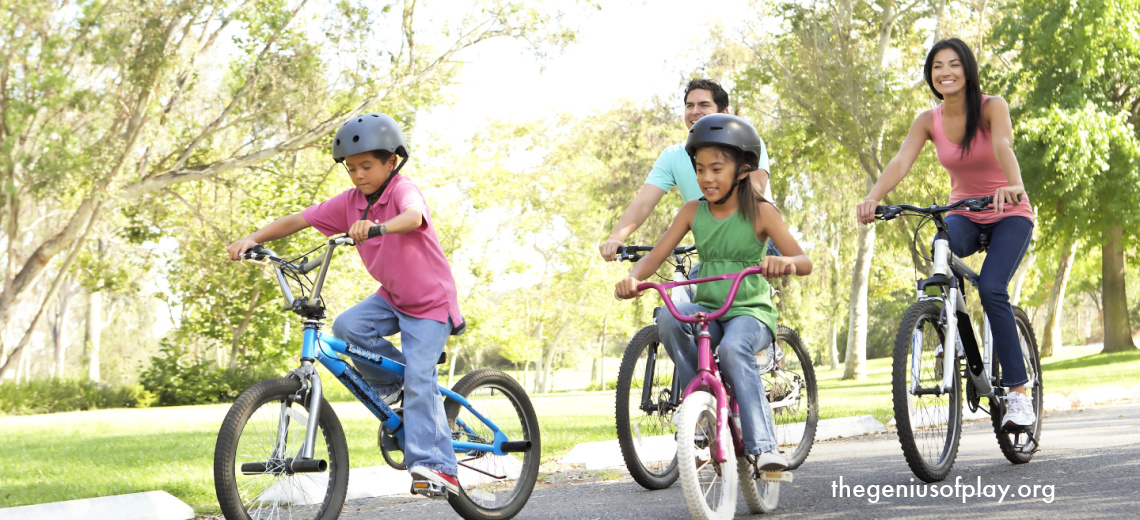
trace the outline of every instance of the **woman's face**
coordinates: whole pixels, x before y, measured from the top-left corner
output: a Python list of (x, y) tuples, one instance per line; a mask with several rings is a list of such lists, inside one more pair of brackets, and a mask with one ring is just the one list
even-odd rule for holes
[(966, 86), (966, 77), (963, 65), (956, 51), (951, 48), (946, 48), (937, 52), (934, 57), (931, 70), (931, 79), (936, 90), (944, 97), (961, 93)]

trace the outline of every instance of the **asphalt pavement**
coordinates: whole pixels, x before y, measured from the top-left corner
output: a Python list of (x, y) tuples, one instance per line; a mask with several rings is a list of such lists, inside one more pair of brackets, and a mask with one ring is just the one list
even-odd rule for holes
[[(966, 422), (956, 464), (944, 482), (925, 484), (910, 473), (893, 430), (889, 433), (816, 443), (806, 463), (794, 472), (795, 483), (782, 485), (778, 512), (755, 517), (804, 518), (886, 518), (933, 519), (956, 518), (1137, 518), (1140, 514), (1140, 493), (1135, 492), (1140, 474), (1140, 402), (1134, 401), (1078, 410), (1046, 413), (1040, 450), (1028, 464), (1012, 465), (1001, 454), (989, 421)], [(679, 483), (666, 490), (646, 491), (630, 479), (627, 473), (612, 470), (600, 472), (570, 472), (538, 486), (518, 519), (690, 519)], [(349, 500), (340, 518), (347, 520), (398, 518), (402, 520), (458, 518), (446, 502), (407, 496)], [(737, 518), (752, 518), (742, 500), (738, 500)]]

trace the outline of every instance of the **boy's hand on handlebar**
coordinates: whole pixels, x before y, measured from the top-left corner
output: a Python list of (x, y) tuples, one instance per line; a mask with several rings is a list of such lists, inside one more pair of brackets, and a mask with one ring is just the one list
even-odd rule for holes
[(784, 276), (796, 274), (796, 267), (793, 261), (789, 257), (775, 256), (766, 256), (760, 264), (763, 276), (768, 280)]
[(230, 259), (234, 261), (241, 260), (241, 255), (249, 249), (258, 245), (259, 243), (247, 237), (245, 237), (234, 242), (227, 246), (226, 250)]
[(1003, 213), (1006, 205), (1015, 206), (1020, 205), (1021, 195), (1025, 193), (1024, 187), (1020, 185), (1011, 185), (999, 188), (995, 192), (993, 198), (993, 206), (996, 213)]
[(641, 281), (633, 277), (628, 277), (616, 283), (615, 290), (615, 297), (620, 300), (630, 299), (640, 297), (641, 292), (637, 290), (637, 285), (641, 283)]
[(358, 220), (353, 223), (347, 234), (357, 244), (361, 244), (369, 238), (369, 231), (375, 224), (368, 220)]
[(868, 224), (874, 222), (875, 218), (875, 208), (879, 205), (879, 201), (877, 201), (872, 198), (866, 198), (858, 204), (856, 209), (858, 222), (861, 224)]
[(617, 258), (616, 253), (618, 248), (624, 245), (622, 241), (614, 239), (609, 239), (599, 246), (599, 251), (603, 259), (608, 262), (615, 261)]

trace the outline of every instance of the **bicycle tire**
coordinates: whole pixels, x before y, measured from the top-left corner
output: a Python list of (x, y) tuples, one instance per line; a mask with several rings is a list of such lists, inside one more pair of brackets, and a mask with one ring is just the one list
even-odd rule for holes
[(818, 388), (810, 355), (798, 334), (793, 329), (779, 324), (777, 334), (777, 344), (785, 354), (773, 370), (762, 375), (763, 384), (770, 403), (778, 403), (792, 396), (794, 400), (791, 404), (772, 408), (772, 412), (778, 445), (785, 454), (788, 462), (787, 470), (796, 469), (805, 461), (812, 448), (819, 418)]
[[(343, 428), (333, 408), (322, 397), (314, 458), (327, 460), (329, 470), (319, 473), (289, 473), (283, 469), (288, 457), (296, 456), (304, 440), (308, 407), (296, 397), (301, 387), (300, 380), (291, 377), (262, 381), (242, 393), (232, 405), (221, 426), (214, 452), (214, 475), (215, 489), (223, 515), (230, 520), (245, 520), (266, 515), (275, 518), (305, 518), (332, 520), (339, 516), (346, 496), (349, 473), (348, 453)], [(275, 458), (273, 454), (283, 403), (290, 419), (286, 439), (288, 446)], [(270, 467), (261, 474), (244, 475), (241, 466), (246, 463), (261, 463)]]
[(693, 518), (699, 520), (731, 519), (735, 513), (737, 482), (738, 475), (736, 454), (730, 452), (724, 464), (718, 463), (713, 456), (713, 448), (718, 441), (716, 424), (717, 411), (715, 397), (706, 391), (695, 391), (684, 399), (678, 412), (678, 443), (677, 453), (679, 476), (688, 508)]
[[(530, 447), (527, 451), (497, 455), (486, 452), (468, 452), (469, 459), (461, 459), (459, 475), (460, 493), (448, 495), (448, 501), (458, 514), (468, 520), (507, 520), (518, 514), (527, 503), (537, 480), (541, 453), (540, 431), (535, 411), (524, 389), (510, 376), (497, 370), (481, 369), (468, 374), (455, 384), (452, 390), (467, 399), (478, 412), (493, 421), (511, 441), (530, 441)], [(458, 402), (448, 397), (445, 401), (445, 409), (453, 438), (476, 442), (491, 442), (495, 433)], [(464, 466), (463, 464), (509, 478), (495, 479)]]
[(756, 477), (754, 473), (754, 468), (743, 454), (737, 457), (737, 469), (742, 493), (750, 513), (754, 514), (774, 512), (778, 506), (779, 496), (779, 482), (767, 482)]
[[(652, 490), (669, 488), (678, 478), (675, 435), (677, 429), (672, 421), (675, 409), (673, 403), (676, 398), (669, 393), (675, 372), (673, 363), (660, 343), (657, 326), (650, 325), (643, 328), (634, 335), (623, 354), (615, 394), (615, 414), (618, 442), (625, 464), (633, 479), (644, 488)], [(646, 376), (651, 373), (652, 377), (650, 410), (643, 409), (642, 400)], [(648, 460), (649, 454), (664, 449), (673, 451), (671, 460)], [(649, 365), (650, 352), (656, 353), (654, 364)], [(659, 455), (653, 459), (663, 458)]]
[[(1038, 448), (1042, 426), (1044, 393), (1039, 352), (1034, 331), (1027, 314), (1021, 308), (1013, 307), (1023, 358), (1029, 378), (1035, 384), (1027, 392), (1032, 402), (1036, 420), (1028, 437), (1023, 433), (1005, 431), (1002, 422), (1005, 411), (1004, 401), (997, 399), (990, 399), (990, 409), (992, 422), (1000, 449), (1010, 463), (1019, 464), (1028, 463)], [(999, 381), (997, 386), (1000, 386), (1000, 363), (993, 363), (994, 377)]]
[(961, 379), (958, 375), (960, 363), (955, 345), (947, 345), (942, 355), (953, 355), (955, 375), (951, 390), (942, 394), (915, 396), (910, 394), (912, 347), (921, 334), (919, 382), (920, 388), (940, 387), (942, 379), (942, 359), (936, 355), (939, 346), (946, 344), (941, 302), (934, 300), (923, 300), (910, 305), (901, 322), (895, 343), (892, 372), (892, 386), (893, 406), (898, 436), (906, 460), (913, 473), (925, 482), (935, 482), (944, 479), (953, 467), (961, 438), (962, 420)]

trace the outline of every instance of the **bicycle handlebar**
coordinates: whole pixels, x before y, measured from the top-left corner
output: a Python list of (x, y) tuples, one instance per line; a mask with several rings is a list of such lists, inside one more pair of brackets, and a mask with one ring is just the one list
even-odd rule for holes
[[(644, 255), (638, 253), (645, 253), (653, 250), (655, 246), (628, 245), (630, 246), (619, 246), (616, 251), (619, 261), (628, 261), (635, 262), (641, 259)], [(694, 245), (675, 247), (672, 253), (674, 255), (685, 255), (695, 252), (696, 246)]]
[(715, 321), (724, 315), (729, 309), (734, 300), (740, 284), (746, 276), (763, 273), (763, 266), (753, 266), (739, 272), (709, 277), (663, 283), (651, 282), (643, 282), (637, 285), (637, 291), (643, 291), (651, 288), (658, 291), (667, 308), (679, 321), (687, 323), (696, 323), (701, 320), (697, 317), (701, 314), (690, 316), (680, 314), (666, 291), (675, 287), (712, 281), (732, 279), (733, 282), (725, 302), (720, 309), (711, 314), (707, 314), (705, 318), (708, 322)]
[[(894, 219), (901, 215), (904, 211), (931, 216), (945, 213), (965, 206), (969, 211), (976, 212), (992, 209), (993, 195), (982, 197), (961, 199), (945, 206), (932, 205), (924, 208), (906, 204), (883, 206), (877, 206), (875, 210), (875, 219), (886, 221)], [(1021, 200), (1022, 196), (1018, 193), (1017, 200)]]

